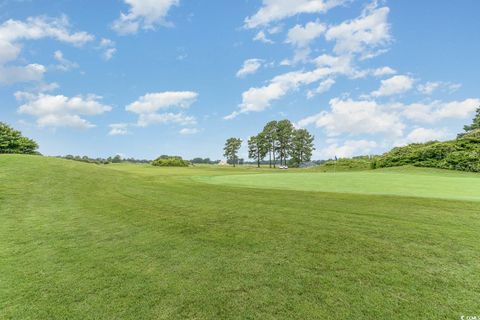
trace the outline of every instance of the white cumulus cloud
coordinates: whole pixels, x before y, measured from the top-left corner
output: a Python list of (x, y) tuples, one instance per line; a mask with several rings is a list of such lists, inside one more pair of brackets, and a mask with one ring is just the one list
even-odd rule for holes
[(264, 31), (260, 31), (254, 36), (253, 40), (255, 41), (259, 41), (268, 44), (272, 44), (275, 42), (268, 38)]
[(12, 84), (20, 82), (39, 81), (43, 79), (43, 76), (46, 71), (46, 67), (40, 64), (29, 64), (25, 66), (17, 66), (5, 67), (0, 65), (0, 84)]
[(316, 95), (319, 94), (329, 91), (331, 87), (335, 84), (336, 81), (334, 79), (331, 78), (321, 81), (317, 88), (313, 90), (309, 90), (307, 93), (307, 98), (311, 99), (312, 98)]
[(185, 125), (194, 124), (196, 123), (195, 118), (187, 115), (182, 112), (178, 113), (167, 112), (165, 113), (159, 113), (159, 111), (165, 111), (169, 109), (188, 109), (196, 100), (198, 96), (198, 93), (190, 91), (171, 91), (167, 92), (149, 93), (126, 106), (125, 110), (138, 114), (139, 116), (137, 124), (144, 127), (150, 124), (163, 124), (172, 123)]
[(191, 135), (196, 134), (200, 132), (200, 130), (196, 128), (182, 128), (179, 132), (180, 134), (185, 135)]
[(130, 6), (128, 13), (121, 13), (119, 18), (114, 21), (112, 28), (118, 33), (122, 35), (137, 33), (139, 29), (153, 29), (158, 25), (170, 25), (166, 18), (170, 9), (174, 6), (178, 6), (181, 0), (124, 0), (125, 3)]
[[(270, 107), (272, 102), (281, 98), (290, 92), (302, 86), (312, 84), (333, 75), (340, 74), (350, 74), (354, 71), (351, 66), (349, 57), (336, 57), (323, 55), (314, 60), (318, 68), (311, 71), (295, 71), (279, 75), (275, 77), (266, 85), (262, 87), (253, 87), (242, 93), (242, 102), (239, 106), (239, 110), (235, 111), (223, 118), (228, 120), (232, 119), (241, 114), (264, 111)], [(328, 80), (323, 87), (325, 88), (332, 83)]]
[(111, 59), (116, 54), (117, 50), (115, 47), (115, 43), (113, 40), (106, 38), (102, 38), (100, 41), (99, 49), (103, 50), (102, 57), (103, 59), (107, 61)]
[(480, 105), (480, 99), (469, 98), (462, 101), (452, 101), (448, 102), (440, 101), (434, 101), (430, 103), (415, 103), (404, 106), (404, 116), (413, 121), (423, 123), (432, 123), (447, 119), (467, 119), (471, 117), (475, 111)]
[(378, 54), (372, 50), (382, 47), (391, 42), (390, 28), (388, 21), (389, 7), (376, 8), (369, 6), (364, 11), (361, 16), (353, 20), (347, 21), (335, 26), (330, 27), (325, 34), (327, 40), (335, 42), (334, 48), (334, 52), (338, 54), (351, 54), (353, 53), (360, 54), (362, 58), (369, 58)]
[(375, 101), (367, 100), (356, 101), (350, 99), (344, 100), (335, 98), (330, 101), (330, 110), (321, 112), (303, 119), (296, 124), (300, 127), (304, 127), (312, 124), (320, 128), (324, 128), (328, 136), (338, 136), (342, 134), (354, 135), (365, 134), (382, 134), (397, 137), (402, 136), (405, 127), (398, 114), (387, 105), (378, 105)]
[(288, 32), (286, 43), (287, 42), (299, 47), (304, 47), (309, 45), (311, 41), (315, 39), (325, 32), (326, 26), (318, 21), (307, 23), (305, 26), (297, 25), (290, 29)]
[(69, 60), (64, 57), (63, 52), (62, 52), (59, 50), (58, 50), (54, 52), (54, 59), (59, 63), (55, 66), (58, 70), (65, 71), (70, 71), (70, 70), (78, 68), (79, 66), (78, 64)]
[(335, 143), (330, 144), (319, 152), (321, 157), (333, 159), (334, 157), (343, 158), (349, 158), (353, 156), (360, 155), (367, 155), (371, 153), (373, 149), (378, 146), (377, 142), (373, 141), (365, 140), (346, 140), (343, 144)]
[(18, 82), (38, 81), (42, 79), (46, 69), (43, 65), (38, 64), (18, 65), (12, 65), (18, 58), (22, 50), (22, 42), (29, 40), (37, 40), (45, 38), (50, 38), (77, 46), (81, 46), (93, 40), (94, 36), (86, 32), (71, 32), (69, 22), (67, 16), (63, 16), (59, 18), (37, 17), (32, 17), (28, 18), (24, 21), (10, 19), (0, 25), (0, 84), (12, 84)]
[(373, 92), (372, 91), (372, 96), (377, 97), (388, 96), (392, 95), (399, 94), (409, 91), (413, 87), (414, 81), (411, 77), (403, 75), (397, 75), (382, 81), (379, 89)]
[(418, 85), (417, 88), (418, 92), (419, 92), (425, 95), (431, 95), (435, 92), (439, 90), (446, 91), (450, 93), (454, 92), (460, 88), (461, 84), (447, 82), (437, 81), (428, 81), (426, 82)]
[(100, 103), (101, 97), (94, 95), (67, 97), (63, 95), (35, 94), (24, 92), (17, 92), (15, 95), (18, 100), (26, 100), (25, 103), (18, 108), (18, 113), (33, 116), (37, 118), (37, 124), (41, 127), (72, 127), (84, 129), (96, 126), (84, 119), (80, 116), (90, 116), (99, 115), (104, 113), (110, 111), (113, 107)]
[(248, 75), (256, 73), (261, 67), (263, 62), (263, 60), (259, 59), (249, 59), (245, 61), (244, 62), (242, 67), (236, 74), (237, 78), (242, 78)]
[(372, 70), (371, 74), (377, 77), (381, 77), (383, 76), (396, 74), (396, 70), (395, 70), (390, 67), (387, 66), (383, 67)]
[(145, 127), (152, 124), (168, 124), (189, 125), (195, 125), (197, 122), (195, 117), (187, 115), (181, 112), (177, 113), (168, 112), (166, 113), (154, 113), (140, 114), (137, 124), (141, 127)]
[(328, 10), (345, 2), (344, 0), (294, 0), (296, 1), (288, 0), (262, 0), (262, 6), (253, 16), (245, 18), (245, 28), (255, 28), (267, 25), (274, 22), (299, 14), (306, 13), (326, 13)]
[(129, 124), (125, 123), (115, 123), (109, 125), (110, 130), (108, 134), (112, 136), (116, 136), (127, 135), (131, 132), (128, 131)]

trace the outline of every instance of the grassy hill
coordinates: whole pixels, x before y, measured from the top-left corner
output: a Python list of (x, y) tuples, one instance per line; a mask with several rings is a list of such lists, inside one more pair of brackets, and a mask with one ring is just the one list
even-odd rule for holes
[[(305, 177), (305, 170), (279, 172), (266, 169), (239, 169), (211, 167), (169, 168), (125, 164), (102, 166), (45, 157), (2, 155), (0, 161), (0, 319), (206, 319), (458, 319), (462, 315), (478, 315), (480, 278), (480, 202), (455, 199), (463, 191), (478, 188), (477, 175), (444, 173), (440, 171), (388, 170), (354, 184), (356, 189), (331, 192), (316, 188), (305, 190), (281, 190), (272, 182), (260, 188), (248, 188), (228, 183), (205, 183), (205, 180), (225, 179), (245, 175), (251, 180), (264, 181), (264, 172), (274, 172), (271, 179), (293, 179), (296, 185), (333, 175), (319, 172)], [(391, 195), (361, 194), (368, 182), (385, 183), (427, 179), (432, 188), (420, 197), (411, 197), (394, 190)], [(356, 181), (358, 173), (343, 173), (342, 179)], [(455, 190), (448, 189), (446, 179), (455, 184)]]
[[(480, 172), (480, 129), (476, 129), (468, 133), (464, 133), (454, 140), (441, 142), (439, 141), (433, 141), (425, 143), (416, 143), (401, 147), (395, 148), (376, 159), (373, 163), (373, 167), (394, 167), (408, 165), (412, 165), (420, 167), (427, 167), (454, 170), (476, 172)], [(478, 120), (480, 123), (480, 108), (478, 112), (479, 116)]]

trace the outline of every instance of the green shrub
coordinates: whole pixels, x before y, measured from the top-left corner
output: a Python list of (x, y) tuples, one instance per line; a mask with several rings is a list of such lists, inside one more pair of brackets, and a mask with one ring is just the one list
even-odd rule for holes
[(376, 168), (409, 165), (421, 167), (428, 167), (475, 172), (480, 172), (480, 130), (475, 131), (461, 136), (456, 140), (441, 142), (435, 141), (422, 144), (412, 144), (402, 147), (398, 147), (385, 154), (378, 159), (376, 163)]
[(333, 160), (329, 160), (322, 164), (323, 165), (318, 166), (317, 170), (328, 172), (335, 171), (360, 171), (374, 169), (372, 164), (376, 161), (374, 157), (364, 156), (358, 156), (360, 157), (338, 159), (337, 161)]
[(152, 164), (153, 166), (170, 167), (188, 167), (190, 164), (190, 162), (182, 159), (182, 157), (176, 156), (170, 156), (162, 155), (153, 161)]

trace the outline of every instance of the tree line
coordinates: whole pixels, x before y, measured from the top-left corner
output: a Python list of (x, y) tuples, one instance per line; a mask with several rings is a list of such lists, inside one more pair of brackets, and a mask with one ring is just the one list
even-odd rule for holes
[[(271, 121), (266, 124), (261, 132), (256, 135), (249, 138), (248, 143), (248, 153), (250, 159), (254, 159), (259, 167), (266, 157), (268, 156), (269, 167), (276, 167), (278, 163), (281, 166), (290, 166), (297, 167), (302, 163), (310, 161), (314, 147), (314, 136), (309, 133), (306, 129), (296, 129), (290, 121), (285, 119), (280, 121)], [(242, 139), (232, 137), (227, 140), (224, 147), (224, 155), (230, 163), (234, 165), (238, 163), (238, 152), (241, 146)]]
[(211, 160), (211, 159), (207, 157), (207, 158), (196, 157), (189, 161), (193, 164), (217, 164), (221, 161), (219, 160)]
[(99, 164), (122, 163), (127, 162), (125, 163), (147, 164), (153, 162), (150, 160), (143, 159), (127, 158), (123, 158), (123, 157), (119, 155), (111, 156), (107, 158), (100, 158), (102, 157), (95, 158), (91, 158), (87, 156), (69, 155), (65, 155), (67, 156), (58, 156), (58, 158), (88, 163)]

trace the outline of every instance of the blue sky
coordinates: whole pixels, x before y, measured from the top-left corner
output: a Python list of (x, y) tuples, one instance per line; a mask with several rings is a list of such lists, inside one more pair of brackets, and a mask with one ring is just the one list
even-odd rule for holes
[(479, 104), (478, 79), (480, 43), (480, 2), (475, 0), (449, 1), (269, 0), (205, 1), (183, 0), (110, 0), (94, 1), (0, 0), (0, 120), (11, 124), (39, 142), (41, 152), (48, 155), (76, 154), (95, 157), (121, 154), (128, 157), (153, 158), (161, 154), (173, 154), (191, 158), (199, 156), (221, 159), (223, 142), (230, 136), (246, 139), (259, 131), (268, 120), (288, 118), (297, 126), (309, 129), (316, 137), (315, 159), (380, 153), (401, 144), (453, 138), (471, 118)]

